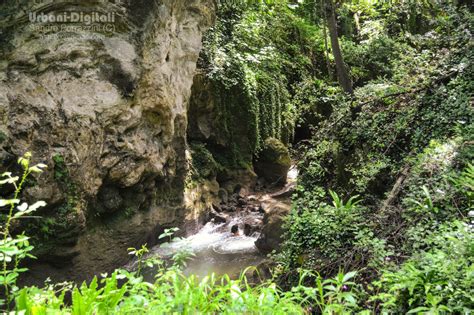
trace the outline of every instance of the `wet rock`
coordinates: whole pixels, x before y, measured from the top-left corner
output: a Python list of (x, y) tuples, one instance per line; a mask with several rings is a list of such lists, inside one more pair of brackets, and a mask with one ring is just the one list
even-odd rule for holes
[(237, 183), (234, 187), (233, 192), (233, 194), (238, 195), (240, 196), (240, 192), (242, 188), (241, 184)]
[(252, 236), (254, 233), (259, 232), (261, 231), (262, 227), (262, 220), (260, 219), (252, 219), (244, 223), (244, 228), (243, 230), (245, 235), (248, 236)]
[[(168, 218), (168, 222), (174, 226), (180, 226), (182, 231), (185, 231), (184, 236), (188, 236), (196, 233), (199, 231), (203, 224), (209, 222), (209, 211), (213, 209), (213, 205), (217, 205), (221, 202), (218, 197), (219, 184), (214, 180), (201, 180), (198, 184), (186, 187), (183, 195), (184, 197), (184, 207), (178, 203), (176, 211), (169, 211), (165, 208), (161, 211), (162, 215)], [(175, 215), (179, 213), (179, 217)], [(206, 202), (201, 201), (206, 199)]]
[(222, 205), (221, 207), (222, 213), (225, 213), (234, 212), (238, 209), (235, 206), (231, 205), (227, 205), (229, 204), (225, 205)]
[(218, 197), (220, 198), (221, 202), (225, 204), (228, 203), (229, 200), (227, 191), (225, 189), (221, 188), (220, 188), (218, 192)]
[(265, 179), (268, 183), (278, 185), (284, 185), (286, 182), (288, 170), (291, 168), (291, 161), (288, 149), (285, 146), (280, 140), (273, 138), (267, 138), (265, 141), (264, 146), (254, 166), (257, 174)]
[(257, 175), (253, 171), (249, 169), (239, 170), (230, 170), (226, 169), (218, 175), (217, 179), (223, 188), (229, 192), (235, 193), (235, 192), (239, 193), (243, 189), (250, 191), (254, 189), (256, 184), (257, 179)]
[(256, 247), (263, 253), (269, 253), (275, 250), (279, 250), (281, 242), (283, 241), (282, 236), (284, 232), (283, 225), (285, 217), (289, 214), (291, 207), (289, 204), (277, 203), (279, 204), (275, 205), (265, 213), (263, 220), (263, 227), (261, 233), (259, 237), (255, 243)]
[(237, 193), (234, 193), (230, 196), (229, 201), (229, 202), (236, 203), (237, 203), (239, 196)]
[(223, 210), (221, 206), (214, 204), (212, 204), (212, 210), (218, 213), (221, 213)]
[(213, 222), (218, 224), (221, 223), (226, 223), (228, 219), (228, 218), (225, 214), (221, 214), (213, 211), (211, 211), (209, 215), (212, 221)]
[(253, 206), (249, 207), (249, 210), (252, 212), (260, 212), (260, 206)]
[(296, 183), (293, 183), (286, 185), (284, 188), (270, 195), (272, 198), (283, 199), (287, 199), (292, 197), (292, 196), (295, 192), (296, 187)]
[(244, 187), (241, 187), (238, 192), (237, 192), (240, 197), (245, 198), (249, 195), (249, 189)]
[(245, 198), (239, 196), (237, 199), (237, 204), (239, 207), (243, 207), (247, 204), (247, 200), (246, 202)]
[(259, 177), (261, 178), (258, 178), (257, 183), (257, 190), (260, 190), (264, 188), (265, 184), (265, 179), (263, 177)]
[(257, 197), (254, 195), (249, 195), (248, 197), (247, 195), (247, 199), (249, 202), (253, 202), (257, 201)]
[(252, 234), (252, 226), (251, 228), (250, 224), (246, 223), (244, 225), (244, 230), (243, 228), (244, 235), (249, 236)]

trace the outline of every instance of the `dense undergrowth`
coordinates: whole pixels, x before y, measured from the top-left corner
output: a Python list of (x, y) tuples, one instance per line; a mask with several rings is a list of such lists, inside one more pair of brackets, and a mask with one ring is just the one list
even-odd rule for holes
[[(387, 12), (380, 13), (366, 23), (378, 23), (377, 35), (365, 36), (358, 43), (342, 41), (356, 84), (354, 97), (340, 96), (340, 101), (330, 117), (313, 126), (313, 136), (298, 148), (299, 156), (300, 179), (293, 212), (288, 220), (284, 248), (276, 257), (289, 274), (297, 267), (318, 271), (328, 277), (342, 270), (359, 270), (359, 281), (367, 294), (362, 300), (363, 307), (373, 306), (373, 310), (400, 313), (470, 313), (474, 307), (473, 230), (472, 226), (473, 136), (473, 62), (471, 30), (473, 24), (472, 13), (446, 4), (432, 5), (427, 14), (431, 16), (425, 28), (393, 34), (393, 21), (378, 18)], [(396, 21), (395, 25), (408, 26)]]
[[(137, 271), (117, 270), (110, 275), (104, 274), (88, 283), (77, 285), (70, 283), (46, 283), (43, 288), (32, 287), (18, 288), (15, 281), (25, 269), (20, 267), (21, 260), (29, 256), (32, 249), (26, 235), (11, 236), (9, 228), (11, 222), (32, 213), (45, 204), (41, 201), (29, 206), (18, 199), (18, 194), (27, 177), (34, 173), (41, 173), (45, 165), (30, 165), (31, 155), (27, 154), (18, 161), (24, 170), (21, 178), (8, 173), (2, 174), (2, 184), (13, 184), (17, 191), (13, 199), (0, 199), (1, 204), (11, 206), (7, 223), (2, 229), (4, 237), (0, 244), (3, 265), (1, 278), (4, 297), (1, 301), (4, 309), (12, 309), (15, 313), (36, 314), (125, 314), (148, 313), (156, 314), (171, 313), (193, 314), (198, 313), (222, 313), (227, 314), (244, 313), (281, 314), (322, 313), (328, 314), (350, 313), (371, 314), (380, 308), (385, 312), (429, 312), (435, 314), (446, 312), (468, 313), (472, 307), (473, 253), (474, 240), (471, 226), (459, 221), (451, 221), (447, 224), (442, 224), (427, 237), (417, 243), (428, 245), (429, 249), (420, 252), (409, 259), (397, 270), (386, 269), (380, 279), (367, 286), (354, 282), (358, 272), (344, 273), (340, 271), (332, 278), (324, 280), (315, 272), (298, 268), (296, 281), (290, 290), (283, 291), (274, 281), (260, 279), (258, 270), (254, 271), (253, 277), (247, 278), (248, 270), (244, 271), (239, 279), (231, 280), (228, 276), (218, 277), (212, 274), (201, 279), (183, 274), (180, 268), (185, 264), (185, 255), (175, 254), (175, 263), (171, 266), (156, 258), (146, 259), (146, 248), (130, 249), (137, 259)], [(450, 179), (455, 187), (463, 191), (469, 205), (473, 202), (474, 167), (470, 164), (463, 173)], [(345, 203), (332, 191), (333, 204), (325, 209), (332, 209), (331, 213), (338, 217), (350, 215), (355, 216), (360, 203), (353, 198)], [(426, 195), (422, 202), (412, 200), (415, 205), (412, 210), (437, 212), (430, 196)], [(142, 268), (155, 266), (155, 282), (145, 281), (141, 273)], [(165, 231), (164, 237), (170, 237), (174, 231)], [(386, 259), (389, 255), (386, 251), (381, 256)], [(369, 242), (375, 240), (370, 234)]]
[[(11, 236), (7, 226), (2, 226), (4, 239), (1, 244), (5, 303), (2, 307), (33, 314), (71, 313), (75, 314), (138, 313), (274, 313), (278, 314), (317, 313), (389, 313), (470, 314), (474, 308), (474, 120), (473, 102), (474, 80), (472, 31), (474, 22), (472, 12), (462, 6), (442, 1), (397, 1), (395, 6), (383, 1), (343, 1), (337, 9), (341, 45), (354, 85), (354, 96), (343, 93), (336, 83), (333, 58), (327, 45), (323, 16), (314, 3), (281, 1), (273, 4), (242, 5), (233, 3), (223, 7), (216, 25), (205, 38), (205, 48), (200, 61), (208, 79), (214, 84), (218, 105), (219, 127), (227, 142), (233, 144), (231, 164), (248, 165), (267, 137), (278, 137), (288, 144), (294, 138), (299, 141), (294, 150), (300, 173), (292, 211), (286, 222), (286, 232), (281, 252), (272, 255), (277, 263), (273, 279), (261, 282), (246, 275), (237, 280), (212, 276), (201, 279), (183, 275), (178, 266), (160, 266), (154, 284), (143, 280), (139, 273), (120, 270), (79, 286), (71, 284), (48, 284), (43, 288), (15, 288), (15, 280), (24, 269), (17, 263), (31, 251), (26, 236)], [(213, 147), (194, 143), (193, 150), (202, 153), (195, 166), (210, 172), (225, 164)], [(10, 205), (10, 217), (29, 209), (15, 201), (0, 200), (0, 206)], [(19, 180), (5, 176), (0, 183), (11, 184)], [(208, 170), (198, 165), (216, 165)]]
[[(222, 1), (216, 23), (204, 38), (204, 47), (199, 60), (198, 65), (206, 80), (215, 108), (213, 109), (215, 118), (213, 127), (219, 129), (217, 139), (206, 139), (208, 147), (218, 162), (227, 167), (239, 167), (251, 165), (254, 156), (261, 150), (265, 140), (270, 137), (279, 139), (287, 145), (293, 138), (297, 116), (298, 100), (293, 97), (304, 83), (312, 80), (314, 72), (325, 68), (314, 62), (324, 59), (320, 31), (313, 25), (296, 14), (285, 5), (246, 4), (242, 1)], [(229, 147), (224, 150), (219, 146), (224, 143)]]
[[(28, 153), (18, 161), (23, 170), (21, 176), (13, 176), (9, 172), (2, 174), (0, 184), (12, 184), (15, 188), (13, 199), (0, 199), (0, 205), (9, 207), (6, 224), (2, 228), (3, 238), (0, 242), (2, 269), (0, 280), (2, 284), (0, 304), (3, 309), (22, 314), (138, 314), (169, 314), (222, 313), (226, 314), (253, 313), (299, 314), (317, 307), (322, 311), (330, 309), (340, 311), (352, 307), (356, 300), (356, 291), (352, 292), (351, 286), (356, 284), (350, 281), (357, 273), (339, 274), (334, 279), (322, 280), (319, 276), (309, 272), (300, 273), (300, 283), (290, 291), (284, 292), (273, 282), (261, 279), (258, 272), (249, 280), (246, 275), (249, 270), (244, 271), (238, 280), (233, 280), (226, 276), (218, 277), (212, 274), (201, 279), (193, 275), (185, 276), (181, 268), (185, 266), (189, 253), (176, 253), (173, 257), (173, 265), (156, 258), (146, 258), (147, 249), (144, 245), (140, 249), (130, 248), (130, 253), (136, 257), (134, 272), (119, 268), (110, 275), (103, 274), (89, 282), (78, 285), (69, 282), (59, 283), (46, 282), (43, 288), (31, 287), (18, 288), (16, 284), (18, 278), (26, 269), (20, 267), (21, 261), (27, 257), (34, 258), (30, 253), (32, 249), (25, 234), (12, 235), (10, 228), (11, 223), (21, 218), (25, 218), (46, 203), (40, 201), (32, 205), (20, 201), (19, 194), (28, 177), (35, 173), (41, 173), (46, 166), (43, 164), (31, 165), (31, 154)], [(154, 267), (154, 282), (145, 281), (142, 272), (145, 267)], [(170, 238), (177, 229), (167, 229), (159, 238)], [(315, 287), (304, 286), (305, 277), (314, 281)]]

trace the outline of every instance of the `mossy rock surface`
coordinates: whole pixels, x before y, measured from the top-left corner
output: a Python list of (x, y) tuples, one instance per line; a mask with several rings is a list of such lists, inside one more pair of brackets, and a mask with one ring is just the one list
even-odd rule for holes
[(291, 160), (288, 149), (281, 141), (275, 138), (267, 138), (264, 143), (264, 147), (255, 163), (255, 170), (257, 174), (265, 179), (269, 184), (284, 184), (286, 181), (288, 171), (291, 166)]
[(192, 163), (194, 174), (195, 179), (202, 178), (210, 178), (217, 175), (218, 165), (210, 151), (206, 148), (204, 144), (200, 143), (191, 143), (190, 146), (192, 153)]
[(6, 141), (8, 137), (5, 133), (0, 130), (0, 144), (1, 144)]

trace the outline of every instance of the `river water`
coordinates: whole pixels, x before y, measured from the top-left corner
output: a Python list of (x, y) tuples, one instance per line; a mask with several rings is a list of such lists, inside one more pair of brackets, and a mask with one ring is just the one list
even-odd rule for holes
[[(250, 221), (259, 221), (263, 218), (263, 214), (256, 212), (246, 212), (242, 211), (230, 214), (229, 220), (225, 223), (216, 224), (210, 221), (196, 234), (186, 238), (173, 241), (165, 246), (157, 246), (152, 249), (151, 253), (163, 258), (170, 257), (178, 251), (184, 249), (193, 252), (195, 256), (188, 261), (187, 266), (184, 270), (185, 274), (194, 274), (198, 276), (203, 276), (213, 273), (220, 275), (227, 274), (232, 278), (238, 278), (242, 270), (249, 266), (256, 266), (265, 259), (265, 256), (259, 252), (254, 243), (260, 235), (257, 231), (248, 236), (244, 236), (242, 228), (245, 223)], [(235, 236), (229, 232), (234, 224), (239, 226), (239, 236)]]
[[(155, 255), (161, 258), (167, 259), (173, 256), (177, 251), (185, 249), (194, 253), (195, 256), (189, 260), (187, 266), (184, 270), (185, 274), (194, 274), (198, 276), (203, 276), (213, 273), (220, 275), (228, 274), (233, 279), (238, 278), (241, 272), (249, 266), (256, 266), (267, 258), (266, 256), (259, 252), (254, 243), (259, 237), (259, 232), (254, 232), (248, 236), (244, 235), (243, 227), (246, 223), (259, 229), (262, 225), (263, 213), (256, 211), (251, 211), (247, 209), (238, 209), (237, 211), (225, 214), (227, 217), (226, 223), (220, 223), (208, 222), (198, 233), (186, 238), (175, 240), (165, 245), (159, 245), (152, 248), (150, 255)], [(248, 200), (253, 199), (253, 206), (265, 203), (270, 203), (274, 200), (273, 195), (274, 191), (258, 192), (252, 196), (247, 196)], [(288, 190), (288, 187), (295, 184), (298, 172), (296, 168), (292, 167), (289, 171), (287, 184), (281, 191)], [(235, 236), (230, 233), (231, 227), (235, 225), (239, 225), (239, 235)], [(290, 202), (289, 197), (285, 202)]]

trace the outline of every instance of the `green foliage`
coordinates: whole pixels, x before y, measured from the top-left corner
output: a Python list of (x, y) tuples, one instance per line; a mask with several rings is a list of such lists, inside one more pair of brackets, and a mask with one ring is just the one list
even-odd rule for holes
[(404, 43), (400, 43), (393, 39), (387, 36), (379, 36), (360, 43), (347, 40), (342, 42), (345, 59), (351, 70), (351, 75), (356, 85), (361, 85), (375, 79), (382, 78), (391, 78), (394, 71), (396, 61), (400, 58), (402, 54), (405, 54), (410, 47)]
[(376, 272), (382, 268), (387, 267), (392, 265), (392, 261), (391, 257), (395, 256), (396, 253), (394, 244), (388, 244), (387, 240), (376, 236), (374, 232), (375, 229), (365, 228), (361, 228), (355, 236), (354, 247), (355, 257), (356, 261), (359, 265), (368, 267), (371, 270)]
[(58, 208), (59, 215), (66, 215), (75, 211), (75, 209), (79, 201), (77, 194), (77, 188), (75, 184), (71, 179), (64, 157), (60, 154), (53, 155), (54, 167), (54, 178), (60, 183), (65, 195), (66, 200), (64, 204)]
[[(405, 285), (387, 295), (381, 310), (408, 312), (461, 312), (471, 301), (467, 293), (473, 283), (457, 281), (469, 275), (469, 260), (450, 261), (461, 272), (451, 278), (443, 270), (450, 264), (441, 260), (447, 249), (436, 249), (439, 260), (431, 270), (425, 256), (435, 250), (436, 240), (443, 228), (451, 227), (456, 220), (466, 220), (468, 212), (472, 209), (472, 122), (474, 115), (472, 108), (472, 47), (465, 32), (472, 23), (472, 15), (461, 12), (456, 14), (447, 6), (446, 15), (439, 13), (439, 4), (428, 15), (424, 5), (408, 9), (405, 3), (393, 11), (415, 12), (425, 23), (430, 15), (435, 15), (431, 33), (421, 31), (426, 25), (416, 29), (406, 21), (397, 21), (387, 17), (387, 11), (368, 3), (345, 2), (353, 6), (348, 12), (359, 12), (361, 28), (356, 41), (349, 36), (342, 39), (345, 56), (358, 86), (353, 99), (349, 100), (339, 97), (339, 102), (324, 114), (320, 112), (310, 118), (305, 118), (313, 135), (309, 143), (301, 148), (299, 187), (293, 212), (288, 220), (284, 250), (277, 257), (288, 269), (301, 264), (319, 270), (326, 275), (334, 273), (336, 265), (351, 269), (365, 268), (361, 275), (369, 282), (386, 270), (382, 280), (389, 271), (398, 276), (382, 288), (385, 292), (401, 283), (412, 268), (432, 274), (439, 273), (441, 278), (450, 283), (456, 283), (462, 296), (455, 307), (448, 305), (449, 296), (447, 292), (425, 294), (422, 289), (410, 291)], [(344, 196), (361, 195), (366, 206), (350, 217), (343, 210), (345, 204), (332, 190), (342, 192)], [(314, 91), (308, 103), (317, 104), (321, 102), (314, 85), (306, 84), (304, 91)], [(421, 287), (436, 287), (436, 281), (427, 277)], [(312, 110), (297, 102), (306, 96), (297, 94), (296, 104), (306, 113)], [(394, 36), (395, 29), (407, 32), (403, 37)], [(325, 191), (332, 196), (333, 204), (328, 206)], [(397, 270), (397, 265), (412, 256), (407, 263)], [(452, 34), (456, 34), (455, 39), (448, 44)]]
[(149, 251), (146, 245), (148, 244), (143, 244), (140, 249), (132, 248), (128, 248), (129, 254), (130, 255), (134, 255), (137, 260), (137, 272), (140, 274), (142, 270), (142, 266), (144, 257)]
[[(300, 190), (299, 193), (305, 196), (296, 201), (294, 208), (286, 223), (285, 243), (282, 253), (276, 257), (291, 267), (300, 265), (309, 269), (314, 268), (318, 270), (328, 272), (328, 268), (332, 268), (344, 259), (348, 249), (352, 248), (358, 231), (365, 225), (362, 216), (365, 210), (355, 196), (350, 198), (345, 202), (335, 192), (330, 191), (332, 205), (327, 204), (325, 198), (320, 198), (325, 195), (318, 192), (310, 192), (306, 194)], [(317, 251), (307, 251), (316, 247)]]
[[(305, 314), (311, 309), (310, 305), (314, 304), (324, 314), (342, 313), (357, 309), (356, 302), (359, 294), (352, 279), (357, 273), (340, 273), (333, 279), (324, 280), (316, 275), (315, 288), (302, 285), (309, 273), (301, 273), (300, 284), (285, 292), (278, 288), (275, 283), (267, 282), (257, 285), (252, 285), (244, 274), (237, 280), (232, 280), (225, 276), (220, 278), (212, 274), (201, 279), (191, 276), (185, 276), (177, 269), (160, 269), (154, 283), (147, 282), (135, 273), (119, 270), (99, 280), (95, 278), (88, 284), (73, 287), (69, 285), (64, 287), (50, 285), (42, 289), (34, 287), (24, 288), (17, 294), (16, 307), (17, 312), (25, 311), (29, 314), (44, 314), (48, 313), (65, 314), (84, 314), (103, 313), (125, 314), (148, 313), (159, 314), (180, 313), (184, 314), (207, 313), (237, 314), (235, 313), (256, 314)], [(70, 304), (65, 303), (66, 291), (72, 291), (72, 300)]]
[(190, 146), (191, 150), (192, 164), (192, 176), (194, 180), (203, 179), (209, 178), (216, 175), (219, 168), (219, 164), (215, 161), (214, 157), (210, 151), (206, 148), (204, 144), (198, 143), (191, 143)]
[(455, 313), (467, 313), (474, 308), (474, 296), (472, 290), (474, 286), (473, 268), (474, 256), (474, 239), (471, 227), (467, 226), (463, 223), (454, 221), (441, 227), (439, 231), (431, 236), (430, 242), (433, 244), (430, 250), (416, 254), (402, 265), (401, 269), (394, 271), (385, 271), (377, 285), (381, 291), (374, 299), (381, 299), (384, 309), (397, 313), (407, 312), (412, 313), (427, 312), (432, 314)]
[(357, 272), (350, 272), (345, 274), (340, 271), (334, 279), (327, 279), (323, 281), (318, 277), (316, 289), (318, 293), (317, 303), (322, 313), (333, 314), (331, 313), (341, 314), (346, 313), (357, 308), (357, 291), (351, 288), (357, 284), (349, 280), (356, 276)]
[(173, 234), (179, 230), (178, 228), (168, 228), (170, 229), (165, 229), (163, 233), (159, 235), (159, 239), (168, 238), (170, 242), (172, 239)]
[[(434, 232), (439, 230), (443, 223), (466, 217), (471, 205), (469, 196), (472, 192), (469, 186), (469, 177), (465, 177), (470, 171), (470, 165), (463, 152), (473, 150), (469, 147), (464, 147), (460, 145), (465, 141), (463, 137), (457, 137), (453, 140), (441, 143), (435, 141), (414, 159), (410, 177), (406, 182), (406, 188), (402, 194), (401, 203), (406, 210), (402, 214), (403, 219), (410, 223), (406, 231), (406, 241), (404, 245), (404, 252), (409, 253), (432, 246), (429, 242)], [(469, 134), (463, 134), (469, 138)]]
[(260, 150), (266, 138), (272, 137), (281, 140), (286, 144), (292, 139), (296, 115), (291, 98), (295, 86), (310, 76), (315, 68), (312, 61), (315, 48), (314, 40), (319, 30), (296, 15), (287, 6), (283, 1), (272, 4), (258, 4), (247, 6), (229, 4), (220, 8), (218, 22), (206, 36), (204, 42), (204, 49), (199, 62), (211, 82), (216, 106), (216, 127), (220, 132), (219, 137), (230, 146), (235, 166), (241, 161), (245, 164), (250, 164), (254, 154)]
[(72, 216), (78, 215), (80, 204), (80, 200), (77, 187), (72, 179), (68, 169), (66, 161), (63, 155), (59, 154), (55, 154), (52, 159), (54, 163), (53, 176), (62, 192), (63, 196), (63, 201), (55, 210), (54, 215), (47, 215), (41, 220), (33, 220), (28, 222), (27, 228), (31, 236), (32, 242), (35, 246), (35, 254), (40, 254), (51, 249), (51, 245), (63, 242), (68, 242), (76, 236), (80, 228), (71, 226)]
[(330, 190), (329, 191), (329, 192), (332, 198), (332, 204), (338, 214), (341, 214), (345, 212), (350, 212), (362, 201), (360, 200), (356, 200), (360, 197), (358, 195), (350, 197), (347, 202), (344, 202), (334, 191)]
[(474, 209), (474, 166), (469, 163), (462, 173), (457, 177), (451, 178), (452, 183), (456, 187), (458, 191), (466, 196), (468, 205), (468, 209)]
[(29, 238), (23, 234), (17, 235), (12, 235), (11, 230), (11, 224), (15, 221), (26, 217), (37, 209), (46, 205), (44, 201), (39, 201), (29, 206), (26, 202), (22, 203), (19, 198), (23, 187), (28, 177), (33, 173), (41, 173), (46, 166), (42, 163), (31, 166), (31, 155), (28, 151), (24, 156), (18, 159), (18, 163), (21, 167), (23, 172), (21, 176), (12, 176), (12, 172), (6, 172), (1, 175), (0, 185), (12, 185), (15, 189), (12, 197), (8, 199), (0, 198), (0, 208), (7, 208), (7, 214), (4, 222), (1, 222), (1, 228), (0, 232), (2, 236), (0, 243), (0, 261), (2, 265), (2, 269), (0, 277), (0, 283), (3, 287), (4, 298), (0, 298), (0, 306), (9, 308), (12, 300), (11, 292), (17, 291), (16, 282), (20, 274), (28, 269), (20, 267), (20, 261), (27, 257), (33, 257), (30, 253), (33, 248), (29, 242)]
[[(469, 45), (464, 42), (448, 53), (435, 55), (434, 51), (429, 50), (408, 52), (404, 55), (405, 61), (394, 64), (395, 73), (392, 80), (377, 80), (369, 83), (355, 91), (356, 99), (340, 103), (329, 119), (316, 124), (312, 143), (301, 150), (305, 153), (299, 167), (302, 171), (301, 184), (309, 186), (322, 186), (342, 189), (348, 192), (356, 192), (360, 194), (374, 194), (365, 199), (380, 198), (396, 175), (404, 165), (405, 157), (417, 154), (427, 146), (431, 139), (444, 139), (452, 135), (459, 125), (468, 126), (472, 123), (474, 112), (470, 103), (473, 88), (472, 83), (472, 53), (467, 51)], [(424, 59), (418, 66), (418, 58)]]
[(55, 166), (54, 169), (54, 178), (59, 181), (66, 181), (66, 178), (70, 176), (69, 175), (65, 162), (64, 158), (61, 154), (57, 154), (53, 156), (53, 161)]

